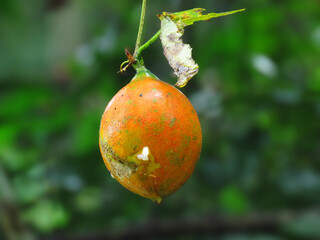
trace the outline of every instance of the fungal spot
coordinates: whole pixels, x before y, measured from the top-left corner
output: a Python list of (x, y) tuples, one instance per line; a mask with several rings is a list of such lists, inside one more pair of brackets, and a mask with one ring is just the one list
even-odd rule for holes
[(142, 93), (138, 96), (142, 97), (144, 95)]
[(135, 170), (137, 167), (137, 165), (133, 162), (128, 162), (127, 165), (129, 168)]
[(144, 161), (148, 161), (149, 159), (149, 149), (148, 147), (144, 147), (142, 151), (142, 153), (137, 155), (137, 158)]
[(130, 167), (120, 162), (115, 161), (109, 162), (112, 169), (112, 173), (113, 172), (121, 179), (125, 178), (129, 178), (133, 172), (133, 169)]
[(128, 178), (132, 175), (131, 174), (135, 172), (137, 167), (135, 163), (128, 162), (125, 160), (119, 157), (108, 144), (107, 142), (102, 142), (101, 145), (103, 152), (103, 156), (105, 161), (107, 161), (110, 165), (111, 171), (111, 175), (112, 177), (116, 176), (120, 179), (123, 180), (123, 178)]
[[(135, 163), (135, 164), (137, 168), (137, 172), (144, 175), (143, 179), (144, 177), (144, 180), (146, 176), (150, 176), (156, 169), (161, 168), (161, 167), (160, 163), (157, 163), (149, 148), (150, 147), (145, 146), (142, 150), (135, 154), (128, 157), (127, 160), (128, 161)], [(153, 175), (154, 177), (156, 176), (154, 175)]]
[[(106, 141), (100, 142), (103, 155), (104, 162), (108, 162), (112, 175), (112, 177), (116, 177), (120, 181), (125, 181), (129, 178), (134, 174), (143, 180), (147, 177), (151, 177), (155, 178), (157, 177), (153, 173), (156, 169), (161, 168), (160, 163), (157, 163), (148, 146), (145, 147), (140, 151), (124, 159), (118, 156), (108, 144)], [(138, 146), (138, 144), (134, 146)]]

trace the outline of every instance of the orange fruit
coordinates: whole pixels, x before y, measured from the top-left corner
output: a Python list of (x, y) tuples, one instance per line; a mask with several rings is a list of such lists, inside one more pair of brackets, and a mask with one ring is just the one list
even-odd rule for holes
[(118, 92), (112, 99), (107, 106), (101, 120), (99, 138), (100, 150), (105, 164), (113, 177), (129, 190), (144, 197), (149, 198), (160, 203), (162, 198), (171, 194), (177, 190), (185, 183), (192, 173), (201, 151), (202, 139), (201, 128), (198, 117), (192, 105), (185, 95), (171, 85), (161, 81), (150, 72), (145, 69), (136, 74), (132, 81)]

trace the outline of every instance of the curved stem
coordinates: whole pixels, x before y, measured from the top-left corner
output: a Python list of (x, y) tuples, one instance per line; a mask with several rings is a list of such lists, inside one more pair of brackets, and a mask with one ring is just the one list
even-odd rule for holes
[(142, 5), (142, 7), (141, 14), (139, 27), (138, 34), (136, 42), (135, 50), (134, 52), (134, 56), (136, 56), (138, 49), (139, 49), (142, 36), (143, 29), (145, 17), (146, 7), (146, 0), (143, 0)]
[(141, 55), (142, 51), (143, 51), (147, 48), (154, 42), (159, 38), (161, 31), (160, 29), (156, 34), (143, 45), (137, 50), (136, 55), (135, 55), (137, 59), (139, 59)]

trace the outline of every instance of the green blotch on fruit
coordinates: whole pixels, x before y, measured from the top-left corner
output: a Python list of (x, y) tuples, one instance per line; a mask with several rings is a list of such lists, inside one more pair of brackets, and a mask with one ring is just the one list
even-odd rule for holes
[(167, 153), (166, 151), (166, 155), (169, 160), (170, 163), (174, 165), (179, 165), (180, 167), (183, 163), (184, 161), (184, 158), (180, 158), (180, 157), (175, 155), (173, 150), (171, 148)]
[(191, 137), (187, 135), (185, 135), (184, 138), (188, 144), (190, 143), (191, 139)]
[(171, 119), (169, 125), (171, 127), (173, 127), (174, 126), (177, 119), (175, 117)]
[(164, 124), (162, 123), (158, 124), (160, 123), (151, 123), (150, 126), (155, 133), (161, 133), (164, 129)]
[(166, 120), (167, 118), (165, 114), (162, 114), (160, 118), (160, 123), (163, 124)]
[[(168, 195), (168, 191), (167, 190), (173, 182), (173, 180), (172, 179), (168, 179), (160, 185), (159, 190), (159, 195), (162, 196), (166, 196)], [(170, 192), (169, 194), (171, 194)]]

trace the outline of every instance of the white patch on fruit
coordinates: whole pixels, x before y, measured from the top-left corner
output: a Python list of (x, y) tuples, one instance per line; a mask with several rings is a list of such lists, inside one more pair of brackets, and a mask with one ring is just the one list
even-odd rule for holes
[(137, 157), (139, 160), (148, 161), (149, 159), (149, 149), (148, 147), (144, 147), (141, 154), (138, 154)]

